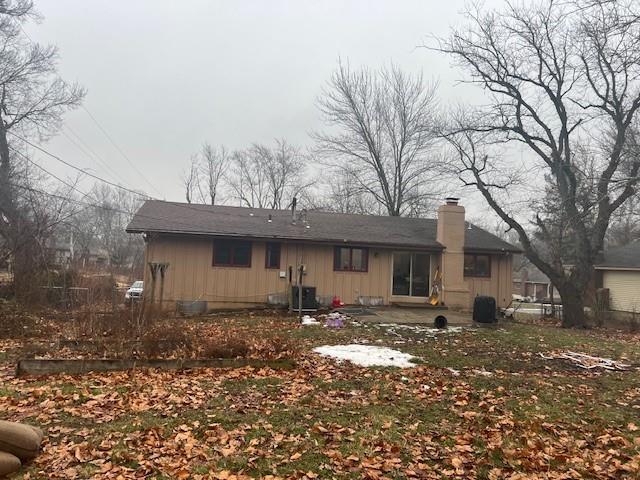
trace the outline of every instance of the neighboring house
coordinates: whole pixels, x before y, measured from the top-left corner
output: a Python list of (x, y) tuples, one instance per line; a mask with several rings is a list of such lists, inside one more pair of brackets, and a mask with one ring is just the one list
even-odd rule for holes
[[(476, 295), (494, 296), (500, 306), (509, 305), (512, 292), (512, 256), (518, 249), (487, 231), (465, 222), (465, 209), (454, 199), (447, 199), (447, 203), (438, 208), (438, 219), (430, 219), (280, 210), (186, 204), (149, 200), (140, 208), (127, 228), (128, 232), (145, 234), (145, 265), (167, 263), (162, 296), (169, 306), (178, 301), (207, 301), (209, 308), (254, 305), (268, 302), (270, 298), (287, 298), (298, 267), (304, 265), (303, 285), (315, 287), (318, 298), (330, 299), (335, 295), (348, 304), (387, 304), (398, 303), (425, 304), (441, 272), (442, 302), (451, 307), (470, 308)], [(151, 298), (151, 265), (145, 271), (145, 298)], [(155, 299), (159, 298), (160, 286), (156, 284)]]
[(94, 242), (86, 248), (81, 248), (74, 239), (73, 233), (62, 234), (54, 235), (49, 243), (49, 248), (52, 264), (59, 267), (65, 267), (73, 264), (83, 268), (94, 267), (101, 267), (108, 264), (108, 255), (106, 251), (98, 246)]
[(640, 313), (640, 240), (624, 246), (611, 248), (605, 251), (600, 261), (596, 265), (596, 285), (609, 290), (609, 306), (611, 310), (625, 312)]
[(553, 293), (553, 299), (559, 299), (559, 295), (557, 291), (552, 285), (548, 277), (533, 265), (529, 263), (525, 266), (521, 267), (519, 271), (514, 271), (513, 286), (513, 293), (525, 298), (529, 298), (535, 301), (549, 301)]

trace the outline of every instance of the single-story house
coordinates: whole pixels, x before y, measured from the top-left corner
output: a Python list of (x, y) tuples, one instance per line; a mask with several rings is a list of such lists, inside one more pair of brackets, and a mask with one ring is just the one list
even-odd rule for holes
[[(530, 262), (526, 262), (526, 265), (521, 266), (518, 272), (514, 271), (513, 286), (513, 293), (522, 297), (530, 299), (537, 302), (544, 301), (550, 301), (553, 294), (554, 299), (559, 300), (559, 294), (552, 284), (549, 278), (541, 271)], [(514, 259), (514, 264), (522, 263), (524, 262), (518, 262), (517, 255)]]
[[(266, 303), (275, 298), (287, 298), (292, 285), (296, 285), (296, 272), (303, 271), (303, 286), (315, 287), (317, 298), (324, 299), (338, 297), (347, 304), (376, 304), (387, 305), (396, 303), (427, 304), (430, 295), (437, 289), (439, 302), (445, 306), (469, 309), (476, 295), (495, 296), (498, 306), (508, 306), (512, 295), (512, 257), (519, 249), (490, 233), (465, 221), (465, 210), (454, 197), (438, 208), (437, 219), (344, 214), (315, 211), (275, 210), (226, 206), (199, 205), (150, 200), (145, 202), (127, 227), (127, 232), (143, 234), (145, 241), (145, 298), (163, 299), (165, 309), (176, 302), (206, 301), (208, 308), (244, 307)], [(154, 274), (159, 281), (152, 282)]]
[(74, 264), (83, 268), (94, 267), (102, 267), (108, 265), (109, 261), (108, 253), (102, 248), (98, 246), (96, 241), (92, 241), (88, 247), (82, 248), (76, 243), (73, 232), (57, 232), (49, 241), (49, 251), (51, 258), (51, 262), (53, 266), (62, 267)]
[(609, 306), (610, 310), (623, 312), (640, 313), (640, 239), (627, 245), (606, 250), (603, 254), (601, 260), (595, 265), (596, 275), (596, 285), (609, 290)]

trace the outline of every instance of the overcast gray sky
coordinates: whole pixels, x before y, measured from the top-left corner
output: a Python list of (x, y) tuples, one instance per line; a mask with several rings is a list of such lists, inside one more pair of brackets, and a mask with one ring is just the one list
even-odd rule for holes
[[(236, 149), (254, 142), (269, 142), (278, 136), (300, 146), (310, 145), (309, 132), (322, 127), (314, 102), (340, 57), (354, 66), (380, 67), (393, 61), (409, 72), (423, 72), (425, 77), (439, 80), (441, 102), (459, 101), (478, 95), (467, 87), (454, 84), (460, 73), (451, 68), (447, 58), (419, 47), (430, 34), (445, 35), (450, 25), (460, 21), (464, 0), (340, 1), (257, 1), (61, 0), (36, 0), (37, 9), (44, 15), (43, 23), (26, 25), (26, 32), (36, 41), (56, 44), (60, 49), (60, 73), (66, 80), (77, 80), (89, 90), (84, 105), (126, 155), (143, 171), (145, 179), (135, 172), (82, 108), (68, 114), (61, 134), (44, 145), (48, 150), (77, 165), (92, 168), (97, 175), (122, 183), (112, 170), (118, 171), (128, 187), (141, 189), (153, 196), (173, 200), (184, 200), (180, 178), (191, 156), (204, 141)], [(63, 170), (41, 154), (35, 156), (43, 164), (72, 176), (73, 171)], [(93, 152), (110, 166), (106, 169), (93, 156)]]

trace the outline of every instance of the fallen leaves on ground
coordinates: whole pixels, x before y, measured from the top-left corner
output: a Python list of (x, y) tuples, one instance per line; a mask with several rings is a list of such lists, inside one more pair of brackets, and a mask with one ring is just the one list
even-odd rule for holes
[[(141, 478), (215, 479), (417, 478), (558, 479), (595, 478), (637, 478), (640, 473), (640, 438), (636, 421), (640, 407), (640, 377), (637, 371), (602, 374), (553, 368), (524, 348), (520, 337), (502, 345), (518, 332), (466, 334), (420, 346), (423, 353), (432, 348), (452, 361), (465, 351), (455, 374), (441, 366), (421, 365), (409, 370), (360, 368), (349, 363), (336, 363), (308, 352), (313, 344), (363, 335), (360, 328), (331, 333), (319, 327), (313, 336), (288, 322), (272, 322), (282, 333), (296, 339), (304, 348), (293, 370), (273, 370), (268, 368), (210, 369), (177, 372), (143, 371), (40, 378), (13, 378), (6, 362), (0, 385), (1, 418), (38, 424), (47, 432), (43, 453), (23, 472), (22, 479), (118, 479)], [(540, 327), (527, 327), (526, 334), (537, 335)], [(501, 368), (492, 368), (491, 358), (499, 359)], [(544, 334), (545, 342), (552, 341), (553, 332)], [(513, 364), (502, 358), (510, 350)], [(209, 328), (226, 329), (224, 323)], [(16, 345), (6, 343), (7, 352)]]

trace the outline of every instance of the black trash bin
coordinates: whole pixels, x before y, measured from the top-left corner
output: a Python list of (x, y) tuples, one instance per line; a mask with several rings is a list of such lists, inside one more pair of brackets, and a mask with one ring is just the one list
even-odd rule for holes
[(496, 322), (496, 302), (495, 298), (488, 296), (477, 296), (474, 301), (473, 310), (473, 321), (480, 323), (492, 323)]

